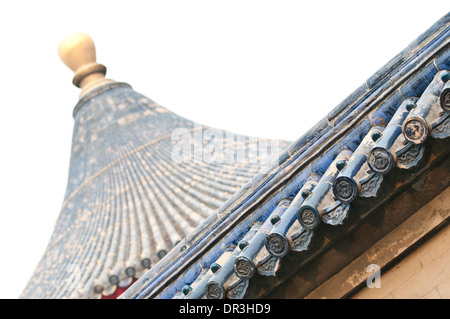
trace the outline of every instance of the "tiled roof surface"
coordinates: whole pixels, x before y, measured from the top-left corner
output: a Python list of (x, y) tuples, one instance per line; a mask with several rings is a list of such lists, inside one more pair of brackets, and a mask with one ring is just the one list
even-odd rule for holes
[[(74, 109), (75, 122), (69, 176), (65, 198), (51, 238), (45, 253), (21, 296), (23, 298), (95, 298), (112, 294), (119, 288), (127, 286), (156, 263), (182, 239), (190, 233), (253, 176), (257, 174), (267, 158), (279, 150), (271, 149), (268, 153), (252, 158), (258, 142), (268, 140), (251, 138), (205, 127), (178, 116), (138, 93), (125, 83), (110, 82), (83, 96)], [(240, 160), (225, 162), (196, 160), (213, 140), (204, 137), (218, 132), (222, 139), (223, 144), (232, 149), (237, 156), (245, 154)], [(175, 129), (182, 129), (179, 138), (188, 138), (181, 145), (187, 148), (183, 156), (174, 161), (172, 152), (179, 139), (172, 139)], [(289, 143), (276, 140), (284, 149)]]
[[(447, 14), (369, 79), (308, 132), (282, 153), (278, 162), (267, 169), (264, 175), (257, 175), (236, 193), (198, 228), (184, 239), (162, 260), (144, 275), (123, 294), (121, 298), (244, 298), (253, 277), (274, 276), (288, 253), (293, 254), (307, 250), (314, 238), (314, 234), (322, 224), (341, 225), (352, 212), (352, 202), (357, 198), (376, 197), (384, 178), (394, 170), (411, 170), (420, 164), (429, 144), (435, 140), (448, 140), (450, 133), (449, 91), (450, 67), (450, 14)], [(450, 144), (444, 143), (444, 148)]]

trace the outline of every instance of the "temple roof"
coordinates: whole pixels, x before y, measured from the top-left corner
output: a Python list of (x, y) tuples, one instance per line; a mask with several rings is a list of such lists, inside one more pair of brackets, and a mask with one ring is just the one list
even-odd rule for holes
[[(75, 73), (73, 83), (83, 89), (73, 113), (75, 122), (68, 184), (62, 208), (47, 249), (21, 298), (97, 298), (125, 291), (121, 298), (226, 298), (263, 297), (292, 274), (291, 267), (296, 271), (371, 213), (397, 192), (405, 184), (410, 184), (432, 165), (448, 157), (450, 74), (450, 14), (447, 14), (379, 70), (310, 130), (293, 143), (258, 139), (204, 126), (181, 117), (133, 90), (129, 84), (105, 79), (106, 68), (96, 62), (90, 40), (84, 36), (81, 40), (91, 54), (60, 50), (60, 56)], [(261, 145), (275, 145), (284, 152), (265, 152), (261, 153)], [(228, 158), (228, 152), (216, 152), (225, 144), (233, 156)], [(75, 61), (81, 55), (88, 58)]]
[(266, 162), (289, 144), (284, 141), (259, 139), (205, 126), (181, 117), (133, 90), (129, 84), (105, 79), (106, 68), (95, 61), (95, 50), (92, 40), (84, 33), (67, 38), (60, 48), (61, 59), (75, 72), (73, 83), (82, 89), (79, 100), (73, 111), (74, 126), (68, 183), (63, 204), (47, 249), (23, 293), (21, 298), (97, 298), (113, 294), (119, 288), (127, 287), (166, 255), (174, 246), (195, 229), (204, 219), (212, 214), (233, 194), (262, 168)]
[[(324, 118), (284, 151), (277, 162), (265, 167), (265, 174), (257, 174), (193, 232), (188, 235), (163, 259), (128, 289), (120, 298), (224, 298), (263, 297), (296, 271), (307, 264), (313, 256), (328, 248), (333, 241), (341, 237), (402, 188), (417, 179), (435, 163), (448, 158), (450, 127), (449, 99), (450, 95), (450, 14), (447, 14), (378, 71)], [(442, 180), (442, 187), (448, 187), (450, 180)]]

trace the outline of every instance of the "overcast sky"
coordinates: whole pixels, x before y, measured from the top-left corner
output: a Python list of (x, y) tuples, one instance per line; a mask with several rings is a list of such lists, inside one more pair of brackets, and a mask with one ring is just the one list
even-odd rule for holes
[(0, 100), (0, 140), (2, 153), (0, 157), (0, 298), (18, 298), (45, 250), (61, 207), (67, 182), (73, 124), (72, 111), (78, 99), (79, 89), (71, 84), (73, 73), (58, 59), (57, 46), (64, 37), (74, 32), (86, 32), (93, 37), (97, 50), (97, 61), (108, 67), (107, 77), (129, 83), (136, 90), (176, 113), (199, 123), (247, 135), (294, 141), (381, 67), (450, 10), (449, 1), (288, 1), (284, 0), (190, 1), (42, 1), (0, 1)]

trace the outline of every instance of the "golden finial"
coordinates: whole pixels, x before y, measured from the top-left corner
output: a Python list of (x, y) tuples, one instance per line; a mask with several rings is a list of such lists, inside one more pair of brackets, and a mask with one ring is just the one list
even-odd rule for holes
[(82, 89), (81, 95), (99, 84), (112, 81), (105, 78), (106, 70), (105, 66), (96, 62), (96, 54), (94, 42), (88, 34), (79, 32), (68, 36), (62, 40), (58, 48), (58, 52), (61, 59), (71, 70), (75, 72), (72, 83), (76, 86)]

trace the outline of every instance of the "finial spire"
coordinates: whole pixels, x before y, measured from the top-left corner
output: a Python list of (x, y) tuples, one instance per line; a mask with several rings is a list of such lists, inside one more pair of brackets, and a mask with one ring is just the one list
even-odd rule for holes
[(105, 66), (96, 62), (96, 54), (94, 42), (90, 36), (86, 33), (78, 32), (68, 36), (62, 40), (58, 48), (58, 52), (61, 59), (71, 70), (75, 72), (72, 83), (82, 89), (80, 96), (86, 92), (86, 91), (100, 84), (112, 81), (105, 78), (106, 70)]

